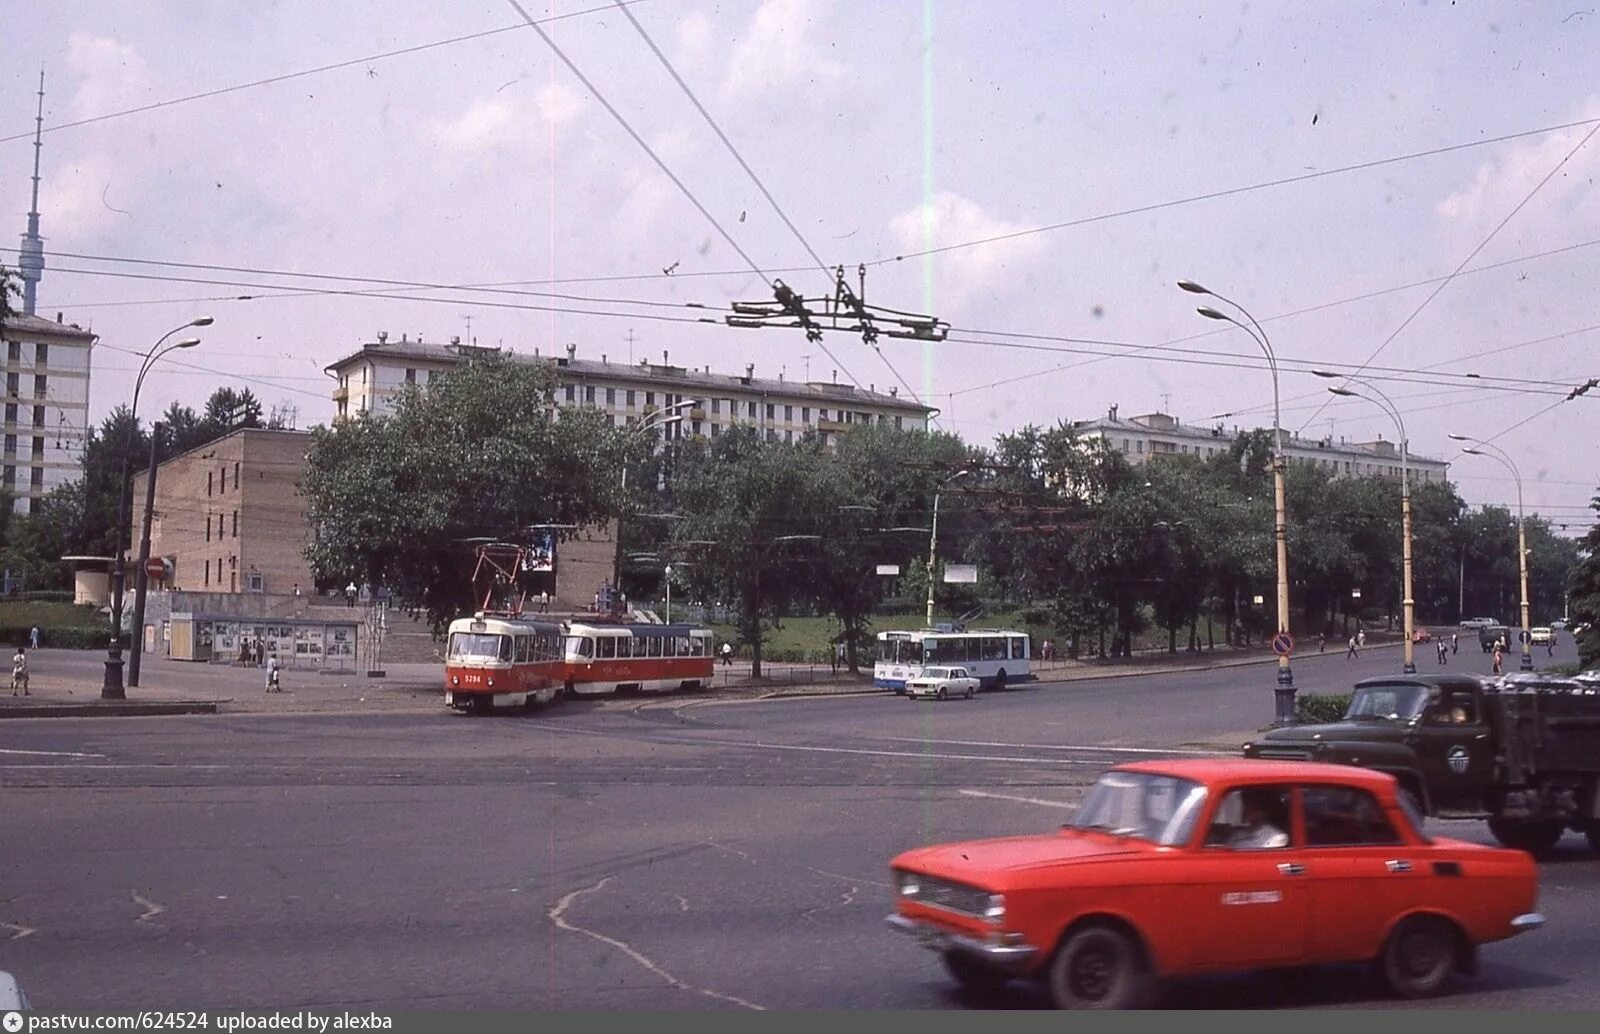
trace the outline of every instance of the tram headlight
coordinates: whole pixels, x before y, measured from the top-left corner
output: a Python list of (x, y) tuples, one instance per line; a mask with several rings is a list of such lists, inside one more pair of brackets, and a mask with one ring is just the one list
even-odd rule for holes
[(487, 680), (487, 686), (492, 689), (494, 685), (494, 679), (490, 676)]
[(459, 686), (460, 682), (459, 676), (451, 676), (451, 682), (452, 686)]

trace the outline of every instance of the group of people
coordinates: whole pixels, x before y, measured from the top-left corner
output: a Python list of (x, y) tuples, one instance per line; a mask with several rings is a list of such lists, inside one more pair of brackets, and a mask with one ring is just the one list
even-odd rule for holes
[(1442, 637), (1435, 642), (1438, 663), (1445, 666), (1448, 662), (1448, 657), (1459, 650), (1459, 636), (1453, 632), (1448, 643)]

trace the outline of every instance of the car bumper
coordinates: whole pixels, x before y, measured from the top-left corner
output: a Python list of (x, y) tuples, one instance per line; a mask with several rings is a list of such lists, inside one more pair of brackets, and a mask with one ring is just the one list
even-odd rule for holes
[(1509, 924), (1514, 935), (1539, 929), (1545, 925), (1546, 919), (1541, 913), (1531, 912), (1515, 916)]
[(893, 928), (916, 938), (925, 948), (941, 953), (955, 953), (975, 959), (994, 969), (1009, 972), (1019, 972), (1025, 969), (1040, 952), (1036, 946), (1024, 944), (998, 944), (957, 933), (895, 913), (886, 917), (886, 922)]

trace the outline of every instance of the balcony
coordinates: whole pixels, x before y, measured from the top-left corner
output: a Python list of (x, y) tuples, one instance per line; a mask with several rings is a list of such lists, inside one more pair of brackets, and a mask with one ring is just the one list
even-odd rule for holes
[(349, 391), (348, 387), (338, 387), (333, 390), (332, 398), (335, 403), (347, 402), (349, 396)]

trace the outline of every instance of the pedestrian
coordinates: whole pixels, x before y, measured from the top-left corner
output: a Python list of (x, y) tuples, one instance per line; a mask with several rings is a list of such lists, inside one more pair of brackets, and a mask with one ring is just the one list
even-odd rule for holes
[(346, 586), (345, 593), (347, 601), (347, 608), (353, 608), (357, 595), (358, 589), (353, 581)]
[(1327, 637), (1326, 632), (1320, 633), (1318, 638), (1319, 650), (1319, 654), (1325, 652)]
[(11, 688), (13, 696), (17, 696), (19, 687), (23, 696), (31, 695), (29, 691), (29, 679), (25, 646), (19, 646), (12, 659), (12, 667)]
[(1441, 639), (1436, 644), (1438, 663), (1442, 666), (1447, 664), (1448, 651), (1445, 643)]
[(840, 665), (840, 653), (842, 649), (842, 644), (835, 643), (830, 652), (832, 674), (837, 675)]
[(1503, 654), (1500, 641), (1496, 641), (1492, 654), (1493, 674), (1498, 675), (1502, 675), (1502, 668)]
[(1358, 637), (1353, 635), (1348, 639), (1347, 660), (1353, 658), (1359, 659)]
[(1366, 639), (1364, 628), (1358, 629), (1357, 636), (1357, 642), (1358, 646), (1364, 648)]
[(265, 689), (269, 693), (276, 693), (281, 692), (280, 675), (280, 667), (278, 658), (275, 654), (266, 661)]
[(296, 599), (301, 598), (302, 592), (297, 582), (293, 587), (293, 594)]
[(733, 651), (732, 647), (728, 642), (724, 641), (720, 651), (724, 666), (731, 666)]
[(265, 653), (264, 640), (258, 637), (254, 642), (254, 660), (256, 667), (264, 666), (265, 660)]
[(241, 666), (249, 666), (251, 658), (249, 640), (241, 636), (239, 647), (238, 664)]
[(1042, 644), (1041, 651), (1042, 658), (1046, 663), (1052, 660), (1054, 651), (1052, 639), (1045, 639)]
[(1452, 654), (1456, 654), (1459, 649), (1459, 635), (1455, 633), (1452, 633), (1450, 647)]
[(1556, 633), (1552, 630), (1549, 638), (1547, 641), (1547, 653), (1552, 658), (1556, 641)]
[(30, 631), (30, 649), (38, 650), (40, 642), (40, 631), (37, 626), (33, 626)]

